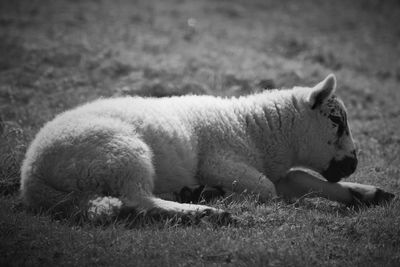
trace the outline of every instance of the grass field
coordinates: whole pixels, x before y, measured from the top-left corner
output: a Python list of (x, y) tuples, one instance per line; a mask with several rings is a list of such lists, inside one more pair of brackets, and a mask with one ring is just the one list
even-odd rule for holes
[(348, 180), (374, 185), (400, 195), (400, 2), (393, 0), (318, 1), (312, 0), (186, 1), (182, 0), (166, 1), (37, 0), (33, 1), (0, 0), (0, 266), (55, 266), (59, 265), (100, 266), (136, 266), (143, 265), (166, 266), (210, 265), (267, 266), (400, 266), (400, 201), (398, 197), (388, 205), (357, 209), (350, 208), (321, 199), (291, 203), (276, 201), (260, 205), (250, 199), (237, 203), (221, 200), (213, 204), (231, 212), (240, 219), (236, 225), (218, 226), (202, 221), (194, 225), (183, 225), (176, 221), (143, 222), (132, 225), (119, 221), (109, 225), (75, 224), (68, 220), (56, 221), (45, 215), (36, 215), (25, 211), (18, 200), (19, 168), (28, 144), (42, 125), (60, 112), (84, 102), (101, 97), (126, 95), (163, 96), (187, 94), (208, 94), (224, 96), (237, 96), (268, 88), (279, 88), (313, 84), (332, 72), (338, 77), (338, 95), (342, 97), (349, 111), (350, 125), (360, 147), (358, 171)]

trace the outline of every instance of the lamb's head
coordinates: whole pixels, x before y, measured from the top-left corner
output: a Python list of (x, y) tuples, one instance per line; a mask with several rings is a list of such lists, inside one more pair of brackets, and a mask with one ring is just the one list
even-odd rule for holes
[(298, 139), (301, 143), (298, 148), (298, 160), (307, 167), (319, 172), (330, 182), (336, 182), (343, 178), (348, 176), (355, 171), (358, 163), (356, 153), (355, 145), (348, 125), (346, 109), (342, 101), (334, 95), (336, 88), (336, 81), (335, 76), (331, 74), (324, 80), (312, 88), (303, 88), (302, 93), (302, 100), (303, 106), (301, 125), (303, 135)]

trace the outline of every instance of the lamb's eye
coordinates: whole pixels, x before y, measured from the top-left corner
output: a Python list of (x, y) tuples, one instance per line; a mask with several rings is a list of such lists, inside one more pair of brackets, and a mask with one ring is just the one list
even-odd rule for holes
[(345, 124), (342, 118), (338, 116), (330, 115), (329, 118), (334, 124), (338, 126), (337, 133), (338, 137), (341, 137), (343, 134), (345, 130)]

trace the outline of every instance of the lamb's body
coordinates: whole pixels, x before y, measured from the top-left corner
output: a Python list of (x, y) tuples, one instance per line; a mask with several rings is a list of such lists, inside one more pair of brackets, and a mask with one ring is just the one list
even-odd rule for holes
[[(307, 146), (310, 124), (305, 118), (315, 120), (305, 97), (309, 88), (299, 88), (295, 90), (272, 91), (240, 98), (225, 99), (208, 96), (189, 96), (165, 98), (147, 98), (131, 97), (99, 100), (61, 114), (42, 128), (28, 150), (22, 169), (21, 191), (24, 202), (30, 207), (50, 209), (56, 207), (65, 208), (64, 203), (70, 204), (72, 199), (87, 203), (93, 195), (119, 198), (125, 206), (141, 210), (158, 209), (175, 213), (200, 212), (206, 210), (218, 211), (206, 206), (183, 204), (160, 199), (168, 199), (183, 188), (199, 185), (219, 186), (227, 190), (238, 192), (249, 191), (259, 194), (262, 200), (276, 196), (276, 185), (294, 165), (304, 165), (317, 170), (320, 165), (312, 163), (315, 148)], [(321, 160), (327, 161), (320, 152)]]
[[(285, 116), (291, 109), (290, 115), (294, 115), (292, 106), (274, 105), (274, 97), (281, 99), (285, 95), (289, 95), (289, 91), (275, 91), (268, 95), (269, 104), (264, 107), (258, 103), (261, 96), (244, 97), (239, 99), (225, 99), (206, 96), (191, 96), (164, 98), (163, 99), (131, 97), (100, 100), (61, 114), (42, 129), (28, 151), (22, 170), (22, 191), (26, 204), (43, 206), (44, 202), (53, 201), (47, 197), (46, 193), (36, 194), (35, 187), (45, 184), (63, 192), (82, 191), (90, 191), (98, 193), (106, 193), (112, 196), (119, 196), (130, 193), (125, 191), (127, 182), (138, 183), (156, 195), (169, 196), (186, 186), (190, 187), (205, 183), (201, 179), (207, 176), (205, 168), (210, 168), (215, 157), (233, 156), (252, 166), (262, 173), (271, 173), (282, 172), (282, 165), (286, 165), (284, 159), (272, 160), (265, 166), (267, 156), (263, 151), (266, 147), (273, 154), (271, 158), (277, 159), (277, 150), (282, 151), (284, 144), (280, 145), (277, 130), (273, 133), (268, 130), (283, 126), (279, 116)], [(272, 141), (260, 144), (258, 140), (267, 137)], [(135, 166), (139, 159), (143, 161), (140, 166)], [(215, 181), (215, 185), (222, 185), (222, 182)], [(274, 166), (274, 162), (279, 162), (279, 166)], [(266, 114), (269, 119), (264, 120)], [(113, 166), (120, 171), (113, 170)]]

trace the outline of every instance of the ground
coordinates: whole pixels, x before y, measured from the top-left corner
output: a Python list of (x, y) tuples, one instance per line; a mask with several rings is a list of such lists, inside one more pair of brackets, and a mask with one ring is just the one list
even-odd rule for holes
[(44, 214), (40, 215), (26, 212), (18, 200), (19, 169), (26, 148), (40, 127), (59, 112), (96, 98), (126, 95), (162, 96), (186, 94), (208, 94), (224, 96), (235, 96), (272, 88), (287, 88), (296, 85), (312, 85), (330, 73), (335, 73), (338, 80), (338, 95), (342, 97), (349, 111), (350, 125), (359, 147), (359, 168), (349, 180), (378, 186), (399, 196), (400, 192), (400, 23), (400, 2), (395, 0), (279, 1), (266, 0), (232, 1), (160, 1), (42, 0), (32, 1), (0, 0), (0, 266), (108, 265), (121, 266), (151, 265), (160, 266), (194, 265), (287, 266), (400, 266), (400, 198), (387, 205), (356, 209), (318, 199), (313, 201), (302, 200), (295, 203), (276, 201), (260, 205), (250, 198), (233, 204), (223, 199), (212, 204), (230, 211), (240, 219), (237, 225), (217, 226), (204, 221), (186, 226), (176, 221), (141, 222), (130, 225), (119, 221), (105, 225), (79, 224), (66, 220), (55, 220)]

